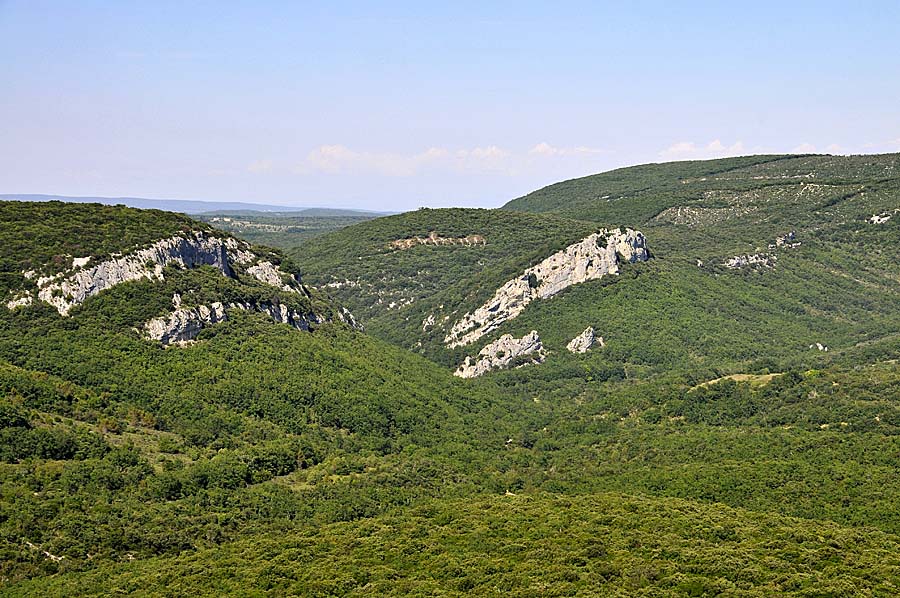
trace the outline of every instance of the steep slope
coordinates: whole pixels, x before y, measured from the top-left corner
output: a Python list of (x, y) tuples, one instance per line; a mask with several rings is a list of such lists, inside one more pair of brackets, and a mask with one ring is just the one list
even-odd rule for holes
[[(849, 358), (864, 347), (880, 347), (884, 357), (897, 355), (900, 321), (894, 306), (900, 297), (900, 250), (895, 242), (900, 208), (900, 155), (878, 156), (767, 156), (640, 166), (559, 183), (510, 202), (500, 210), (426, 210), (368, 222), (313, 241), (290, 252), (311, 280), (331, 286), (331, 292), (353, 308), (374, 334), (454, 369), (506, 333), (518, 339), (536, 329), (548, 354), (541, 368), (523, 368), (519, 377), (567, 378), (586, 370), (593, 379), (650, 375), (673, 369), (716, 368), (726, 373), (816, 365)], [(597, 232), (622, 228), (640, 232), (651, 259), (616, 267), (617, 275), (572, 283), (550, 300), (530, 302), (529, 274), (554, 255)], [(605, 339), (604, 347), (575, 355), (565, 347), (589, 326)], [(450, 242), (473, 235), (485, 241), (477, 244)], [(338, 281), (337, 271), (354, 272), (354, 276)]]
[(490, 210), (424, 210), (373, 220), (308, 242), (289, 253), (304, 264), (304, 276), (349, 306), (373, 334), (407, 348), (419, 350), (444, 364), (460, 364), (470, 343), (492, 332), (495, 339), (505, 322), (518, 317), (531, 301), (555, 301), (553, 297), (568, 287), (614, 275), (649, 257), (641, 232), (599, 228), (584, 222)]
[[(523, 280), (535, 295), (521, 311), (475, 342), (448, 350), (443, 329), (429, 336), (435, 356), (474, 356), (490, 346), (505, 368), (469, 381), (451, 375), (464, 357), (443, 366), (354, 329), (336, 317), (299, 332), (270, 313), (237, 305), (309, 300), (315, 313), (341, 313), (283, 258), (194, 224), (160, 214), (89, 207), (71, 215), (75, 223), (110, 222), (110, 232), (143, 221), (141, 238), (127, 245), (98, 234), (77, 251), (67, 251), (64, 218), (56, 246), (44, 247), (39, 236), (12, 255), (10, 297), (31, 291), (32, 303), (0, 310), (0, 593), (16, 595), (104, 594), (113, 592), (218, 594), (479, 593), (499, 587), (511, 594), (641, 593), (655, 594), (848, 592), (894, 593), (899, 577), (891, 555), (900, 533), (896, 455), (900, 449), (900, 367), (889, 359), (897, 354), (891, 284), (893, 219), (870, 225), (866, 252), (851, 243), (857, 223), (830, 231), (820, 244), (783, 237), (774, 267), (702, 268), (670, 247), (658, 253), (652, 235), (645, 236), (651, 259), (632, 262), (613, 236), (637, 240), (637, 231), (504, 211), (425, 211), (371, 222), (315, 258), (334, 265), (320, 275), (355, 280), (374, 267), (362, 251), (379, 249), (378, 265), (432, 263), (418, 304), (465, 272), (489, 285), (458, 281), (458, 316), (474, 313), (508, 282)], [(123, 261), (146, 275), (105, 287), (64, 311), (40, 298), (38, 279), (78, 280), (100, 264)], [(147, 321), (220, 303), (228, 319), (201, 327), (193, 342), (167, 346), (147, 336)], [(173, 238), (220, 241), (219, 261), (149, 263), (128, 257)], [(406, 292), (417, 279), (414, 271), (367, 287), (334, 287), (334, 292)], [(26, 206), (12, 225), (25, 231), (54, 214), (55, 206)], [(580, 354), (565, 347), (589, 328), (604, 339)], [(386, 329), (407, 316), (395, 308), (384, 312)], [(557, 272), (578, 272), (575, 283), (560, 289)], [(750, 365), (758, 375), (723, 376)], [(24, 277), (24, 263), (45, 276)], [(256, 256), (242, 264), (235, 250)], [(834, 271), (823, 283), (822, 264)]]
[[(205, 327), (227, 320), (229, 310), (259, 311), (301, 330), (333, 320), (354, 322), (349, 312), (335, 308), (316, 292), (301, 284), (299, 276), (280, 269), (281, 257), (266, 250), (254, 250), (249, 244), (192, 223), (185, 218), (160, 212), (148, 214), (125, 208), (94, 205), (75, 209), (52, 204), (0, 204), (5, 223), (4, 236), (11, 249), (3, 262), (7, 309), (16, 310), (47, 303), (65, 317), (91, 299), (122, 285), (140, 288), (150, 297), (141, 306), (146, 310), (144, 323), (128, 322), (162, 343), (190, 341)], [(101, 234), (95, 228), (83, 235), (67, 219), (84, 218), (84, 214), (95, 215)], [(208, 275), (183, 274), (194, 269), (218, 272), (224, 280), (220, 281)], [(109, 228), (121, 226), (127, 232), (111, 242)], [(165, 289), (171, 305), (166, 311), (157, 300)], [(219, 296), (207, 287), (227, 285), (230, 292)], [(65, 229), (73, 229), (69, 236), (58, 236)], [(50, 238), (46, 245), (40, 241), (45, 232)], [(62, 252), (67, 250), (80, 252), (76, 255)], [(69, 240), (78, 236), (77, 245)], [(220, 299), (209, 304), (210, 297)]]
[[(119, 208), (21, 204), (2, 207), (12, 250), (5, 255), (9, 298), (29, 297), (31, 301), (0, 305), (0, 431), (3, 435), (1, 477), (4, 490), (0, 520), (5, 579), (136, 556), (173, 553), (210, 541), (217, 543), (240, 536), (244, 526), (267, 528), (274, 508), (287, 517), (354, 518), (424, 493), (421, 476), (404, 482), (404, 467), (422, 468), (427, 479), (444, 475), (436, 455), (416, 457), (452, 430), (471, 447), (502, 444), (503, 428), (485, 431), (466, 422), (473, 410), (490, 409), (492, 398), (469, 392), (448, 373), (423, 359), (361, 334), (340, 319), (345, 313), (298, 277), (285, 259), (177, 216)], [(296, 493), (262, 483), (323, 463), (320, 484), (308, 479)], [(137, 231), (124, 240), (113, 230)], [(379, 471), (361, 482), (355, 473)], [(39, 234), (49, 222), (47, 245)], [(73, 242), (81, 225), (89, 232)], [(155, 326), (164, 327), (166, 333), (154, 338)], [(390, 497), (377, 498), (390, 487)]]

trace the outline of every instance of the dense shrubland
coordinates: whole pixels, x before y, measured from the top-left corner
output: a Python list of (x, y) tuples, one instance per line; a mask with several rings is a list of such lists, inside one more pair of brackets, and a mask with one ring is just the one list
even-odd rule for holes
[[(0, 313), (0, 590), (9, 595), (189, 594), (420, 595), (505, 593), (511, 595), (890, 595), (897, 594), (900, 484), (900, 328), (896, 234), (900, 221), (867, 224), (873, 212), (900, 206), (896, 184), (886, 178), (894, 158), (764, 157), (648, 167), (564, 183), (509, 207), (559, 211), (568, 218), (503, 211), (425, 210), (357, 225), (302, 244), (282, 266), (305, 275), (305, 283), (360, 283), (323, 289), (358, 311), (372, 336), (333, 323), (306, 334), (243, 311), (203, 331), (192, 346), (166, 349), (141, 337), (139, 323), (170, 309), (173, 292), (192, 302), (275, 299), (270, 287), (206, 270), (167, 270), (165, 281), (125, 283), (88, 300), (67, 318), (43, 304)], [(550, 301), (536, 302), (494, 335), (539, 330), (549, 354), (545, 363), (462, 382), (449, 373), (469, 348), (445, 351), (440, 330), (422, 329), (422, 320), (443, 305), (445, 315), (481, 304), (501, 282), (548, 254), (606, 225), (631, 225), (646, 232), (655, 259), (623, 268), (622, 274), (569, 288)], [(119, 251), (194, 226), (183, 217), (115, 208), (46, 206), (57, 230), (39, 243), (41, 208), (19, 203), (19, 211), (3, 204), (4, 221), (30, 233), (3, 231), (14, 249), (3, 255), (9, 280), (21, 285), (21, 269), (62, 256)], [(730, 210), (738, 197), (764, 207), (719, 221), (682, 224), (653, 218), (673, 204)], [(776, 268), (728, 270), (721, 260), (757, 249), (794, 229), (802, 245), (778, 251)], [(485, 246), (425, 246), (391, 252), (389, 241), (434, 231), (446, 236), (485, 235)], [(65, 230), (67, 214), (80, 232), (94, 219), (135, 231), (115, 240), (87, 231), (75, 247)], [(590, 324), (607, 342), (583, 355), (568, 354), (564, 344)], [(797, 180), (826, 185), (798, 196)], [(405, 297), (415, 301), (404, 308), (386, 306)]]

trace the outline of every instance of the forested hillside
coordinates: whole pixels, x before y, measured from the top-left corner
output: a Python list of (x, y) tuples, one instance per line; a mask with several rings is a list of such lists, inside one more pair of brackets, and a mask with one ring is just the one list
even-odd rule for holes
[[(895, 595), (900, 583), (900, 466), (900, 336), (897, 193), (892, 157), (766, 157), (639, 167), (552, 186), (498, 210), (423, 210), (369, 221), (300, 243), (285, 256), (178, 215), (95, 205), (3, 203), (3, 301), (0, 305), (0, 593), (8, 595), (490, 595)], [(540, 333), (542, 361), (529, 354), (471, 381), (451, 375), (460, 362), (505, 335), (524, 338), (533, 330)], [(509, 316), (475, 341), (450, 348), (447, 338), (455, 322), (482, 309)], [(590, 326), (598, 337), (581, 353), (566, 346)], [(151, 332), (160, 326), (173, 328), (162, 341)]]
[[(654, 375), (677, 368), (740, 372), (757, 372), (853, 361), (860, 351), (894, 355), (900, 324), (894, 305), (900, 297), (896, 211), (900, 209), (900, 179), (896, 170), (900, 157), (893, 155), (857, 157), (771, 156), (640, 166), (552, 185), (506, 205), (502, 210), (422, 210), (359, 224), (305, 243), (288, 253), (301, 265), (306, 277), (352, 308), (372, 334), (423, 354), (451, 369), (503, 334), (519, 337), (535, 329), (550, 354), (541, 368), (530, 368), (531, 375), (555, 379), (586, 369), (597, 378)], [(617, 275), (575, 284), (552, 299), (534, 302), (472, 347), (453, 348), (445, 339), (456, 321), (489, 299), (494, 291), (532, 265), (599, 229), (639, 229), (653, 258), (643, 263), (624, 264)], [(604, 349), (573, 357), (565, 345), (590, 325), (605, 341)], [(484, 244), (422, 243), (400, 248), (391, 242), (429, 237), (447, 240), (477, 235)]]

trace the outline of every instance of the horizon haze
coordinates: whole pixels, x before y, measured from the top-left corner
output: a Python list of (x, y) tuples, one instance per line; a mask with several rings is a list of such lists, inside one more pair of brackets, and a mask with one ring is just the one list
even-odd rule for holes
[(900, 122), (895, 109), (900, 89), (900, 40), (892, 33), (900, 17), (899, 5), (884, 1), (851, 6), (836, 2), (758, 3), (749, 8), (699, 2), (676, 6), (659, 1), (620, 6), (578, 2), (549, 7), (527, 4), (424, 6), (403, 1), (375, 7), (360, 4), (192, 3), (162, 2), (138, 6), (93, 2), (24, 2), (0, 1), (0, 70), (8, 86), (0, 105), (4, 129), (0, 193), (80, 196), (202, 198), (219, 201), (400, 211), (425, 206), (495, 206), (553, 182), (634, 164), (764, 153), (876, 153), (900, 151)]

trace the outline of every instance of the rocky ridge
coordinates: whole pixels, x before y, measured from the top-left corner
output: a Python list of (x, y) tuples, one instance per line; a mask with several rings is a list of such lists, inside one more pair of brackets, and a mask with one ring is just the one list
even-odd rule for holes
[[(198, 231), (156, 241), (151, 246), (115, 256), (90, 266), (91, 257), (73, 258), (73, 269), (51, 276), (39, 277), (33, 270), (25, 273), (27, 278), (35, 279), (37, 299), (52, 305), (65, 317), (73, 307), (82, 303), (88, 298), (121, 283), (143, 279), (162, 280), (164, 268), (172, 263), (186, 269), (205, 265), (217, 268), (224, 276), (235, 277), (233, 265), (247, 266), (246, 272), (259, 281), (287, 291), (305, 294), (299, 282), (268, 261), (261, 261), (246, 243), (230, 237), (222, 238)], [(12, 309), (32, 303), (36, 297), (32, 292), (26, 292), (8, 301), (7, 308)], [(285, 284), (288, 279), (292, 284)]]
[[(282, 304), (277, 305), (270, 302), (231, 302), (227, 306), (220, 301), (193, 307), (181, 307), (181, 296), (177, 294), (173, 296), (173, 311), (165, 316), (154, 318), (145, 323), (142, 328), (145, 336), (164, 345), (184, 345), (192, 342), (204, 327), (228, 320), (226, 308), (262, 312), (276, 322), (286, 324), (302, 331), (308, 331), (311, 326), (326, 323), (326, 319), (314, 313), (303, 314)], [(343, 321), (355, 327), (356, 322), (347, 318), (348, 311), (339, 315)]]
[(483, 236), (474, 234), (463, 237), (443, 237), (437, 234), (435, 231), (431, 231), (427, 237), (413, 237), (394, 240), (388, 245), (393, 249), (409, 249), (417, 245), (425, 245), (444, 246), (459, 245), (470, 246), (485, 245), (486, 241)]
[(522, 275), (508, 281), (498, 289), (490, 300), (474, 311), (466, 314), (452, 326), (444, 341), (449, 347), (464, 346), (495, 330), (505, 322), (518, 316), (531, 301), (550, 297), (573, 285), (599, 278), (609, 274), (618, 274), (620, 262), (631, 263), (648, 260), (650, 256), (643, 233), (631, 229), (621, 228), (594, 233), (556, 253), (524, 271)]
[(503, 335), (499, 339), (483, 347), (476, 358), (467, 356), (464, 361), (454, 373), (455, 376), (463, 378), (473, 378), (498, 369), (503, 369), (511, 366), (518, 367), (531, 364), (542, 363), (546, 357), (546, 352), (543, 347), (537, 331), (533, 330), (521, 338), (515, 338), (510, 334)]

